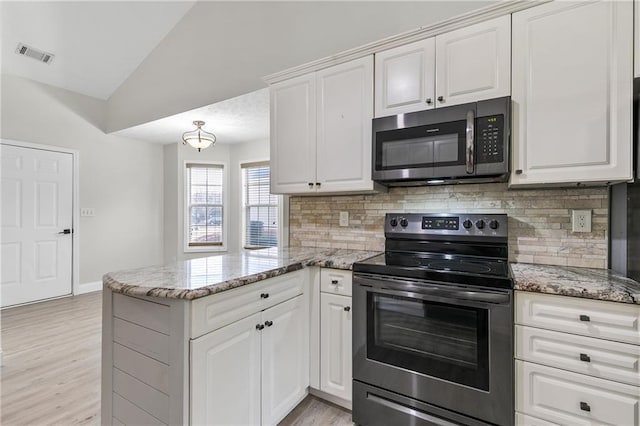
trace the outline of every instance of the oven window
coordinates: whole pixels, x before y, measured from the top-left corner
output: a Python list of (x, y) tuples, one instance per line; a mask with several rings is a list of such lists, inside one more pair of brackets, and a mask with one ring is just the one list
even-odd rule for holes
[(483, 309), (439, 303), (397, 296), (368, 292), (367, 309), (367, 358), (434, 377), (484, 390), (489, 390), (488, 311)]

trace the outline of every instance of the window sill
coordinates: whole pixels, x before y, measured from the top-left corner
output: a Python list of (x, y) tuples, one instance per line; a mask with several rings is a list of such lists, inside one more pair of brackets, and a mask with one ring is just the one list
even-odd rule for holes
[(227, 251), (226, 245), (221, 245), (223, 246), (204, 246), (200, 247), (196, 246), (192, 247), (184, 247), (184, 253), (205, 253), (209, 252), (214, 253), (219, 252), (223, 252)]

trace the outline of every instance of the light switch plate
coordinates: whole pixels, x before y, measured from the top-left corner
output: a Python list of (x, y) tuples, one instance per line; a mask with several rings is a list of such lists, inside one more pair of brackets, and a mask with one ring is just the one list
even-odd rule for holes
[(591, 210), (572, 210), (572, 232), (591, 232)]

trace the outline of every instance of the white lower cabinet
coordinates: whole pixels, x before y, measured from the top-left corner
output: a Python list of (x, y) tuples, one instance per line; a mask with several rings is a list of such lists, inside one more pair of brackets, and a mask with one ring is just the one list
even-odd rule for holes
[(587, 300), (579, 298), (522, 292), (516, 292), (516, 425), (601, 425), (640, 426), (640, 347), (637, 343), (638, 323), (640, 319), (640, 306), (628, 304)]
[(351, 297), (326, 293), (322, 293), (320, 299), (321, 308), (320, 312), (321, 316), (320, 351), (320, 390), (346, 400), (351, 400), (352, 396), (352, 324)]
[(309, 378), (308, 369), (309, 350), (305, 298), (301, 295), (233, 323), (191, 341), (191, 422), (195, 425), (273, 425), (283, 419), (306, 395)]
[(252, 425), (259, 425), (261, 421), (260, 399), (261, 391), (261, 333), (256, 329), (256, 325), (261, 323), (261, 313), (258, 313), (191, 341), (191, 421), (193, 425), (210, 425), (214, 424), (227, 425), (235, 424)]
[(640, 416), (640, 392), (638, 387), (601, 379), (527, 362), (516, 360), (516, 375), (522, 380), (516, 400), (516, 410), (563, 425), (594, 425), (599, 424), (635, 426)]

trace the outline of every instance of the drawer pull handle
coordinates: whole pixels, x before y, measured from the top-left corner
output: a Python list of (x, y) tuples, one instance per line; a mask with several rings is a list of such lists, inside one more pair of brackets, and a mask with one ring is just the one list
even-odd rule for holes
[(333, 279), (331, 282), (331, 284), (336, 285), (338, 284), (338, 280), (337, 279)]
[(351, 307), (350, 306), (346, 306), (343, 308), (345, 312), (349, 312), (351, 309)]
[(590, 412), (591, 410), (591, 408), (588, 403), (584, 402), (580, 402), (580, 409), (583, 411)]
[(590, 320), (590, 317), (587, 315), (580, 315), (579, 317), (580, 321), (587, 322), (591, 321)]
[(586, 354), (582, 353), (580, 353), (580, 360), (585, 362), (589, 362), (591, 361), (590, 357)]
[(259, 296), (264, 299), (265, 299), (269, 298), (269, 294), (267, 293), (263, 293)]
[(265, 326), (270, 327), (273, 325), (273, 322), (268, 320), (267, 322), (266, 320), (265, 324), (264, 322)]
[(264, 325), (260, 324), (257, 324), (256, 327), (257, 330), (260, 331), (264, 329)]

